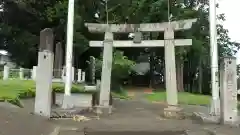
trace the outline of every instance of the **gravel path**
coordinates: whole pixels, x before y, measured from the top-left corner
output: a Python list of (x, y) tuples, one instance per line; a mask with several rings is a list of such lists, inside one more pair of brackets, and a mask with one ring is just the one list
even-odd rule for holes
[[(67, 135), (83, 135), (83, 131), (89, 131), (88, 135), (94, 135), (98, 132), (101, 135), (105, 135), (109, 134), (115, 135), (119, 135), (125, 132), (124, 134), (133, 134), (144, 135), (146, 134), (151, 135), (155, 135), (156, 133), (160, 135), (177, 135), (176, 132), (191, 131), (192, 135), (205, 135), (201, 132), (209, 131), (214, 132), (221, 133), (221, 135), (238, 135), (240, 131), (240, 128), (231, 128), (226, 126), (216, 125), (203, 125), (195, 122), (189, 119), (181, 120), (173, 120), (165, 119), (160, 115), (163, 113), (163, 109), (166, 105), (154, 103), (155, 104), (142, 100), (143, 94), (141, 93), (135, 93), (136, 97), (132, 100), (127, 101), (125, 100), (115, 100), (114, 105), (113, 114), (109, 116), (102, 117), (98, 120), (94, 119), (84, 122), (77, 122), (69, 119), (67, 120), (54, 120), (50, 121), (37, 116), (32, 115), (28, 112), (31, 112), (33, 108), (33, 99), (24, 100), (23, 102), (26, 107), (27, 108), (21, 109), (14, 107), (9, 107), (9, 105), (0, 105), (1, 112), (0, 115), (0, 135)], [(206, 107), (186, 106), (186, 110), (190, 113), (197, 110), (200, 111), (206, 111)], [(51, 134), (55, 129), (55, 134)], [(57, 129), (61, 131), (56, 130)]]

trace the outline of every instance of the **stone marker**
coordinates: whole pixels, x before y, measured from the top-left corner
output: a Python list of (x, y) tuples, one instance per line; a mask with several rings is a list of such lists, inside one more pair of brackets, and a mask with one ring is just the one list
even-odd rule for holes
[(22, 80), (24, 79), (24, 68), (20, 68), (19, 71), (19, 79)]
[(9, 77), (9, 73), (10, 69), (6, 64), (4, 67), (3, 78), (3, 80), (7, 80)]
[(55, 50), (54, 65), (54, 71), (55, 69), (54, 73), (54, 77), (57, 78), (61, 78), (61, 73), (63, 62), (63, 53), (62, 46), (61, 42), (58, 42), (56, 45)]
[(80, 69), (78, 69), (77, 76), (77, 82), (79, 82), (80, 83), (82, 79), (82, 70)]
[(90, 73), (91, 84), (94, 85), (95, 83), (95, 78), (96, 66), (95, 68), (96, 64), (96, 61), (94, 57), (92, 56), (90, 56), (90, 70), (91, 68)]
[(85, 82), (86, 74), (85, 72), (82, 72), (82, 77), (81, 75), (82, 79), (81, 77), (81, 82)]
[[(62, 70), (62, 74), (61, 77), (63, 81), (64, 82), (65, 82), (66, 74), (66, 67), (64, 66)], [(74, 82), (75, 78), (75, 69), (76, 68), (72, 67), (72, 73), (71, 78), (72, 76), (72, 82)]]
[(52, 83), (53, 63), (54, 59), (53, 48), (53, 33), (52, 29), (48, 28), (46, 28), (40, 32), (40, 43), (38, 55), (38, 62), (36, 78), (36, 89), (35, 106), (35, 110), (34, 112), (39, 115), (44, 116), (49, 118), (50, 117), (51, 109)]
[(222, 57), (220, 68), (220, 100), (221, 108), (220, 106), (221, 112), (220, 110), (221, 122), (224, 124), (236, 125), (238, 122), (239, 121), (238, 116), (238, 111), (237, 107), (238, 103), (237, 98), (237, 74), (236, 70), (237, 72), (236, 66), (237, 68), (236, 62), (236, 58), (234, 57), (224, 57), (223, 59)]
[(32, 73), (32, 77), (31, 75), (32, 79), (33, 80), (35, 81), (36, 79), (36, 74), (37, 66), (33, 66)]

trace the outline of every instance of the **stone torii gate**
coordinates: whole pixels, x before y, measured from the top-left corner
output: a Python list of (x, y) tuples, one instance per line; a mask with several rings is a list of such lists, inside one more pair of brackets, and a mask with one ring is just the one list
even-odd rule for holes
[[(84, 25), (88, 28), (90, 32), (99, 33), (104, 33), (105, 31), (105, 36), (104, 41), (90, 41), (90, 47), (104, 47), (103, 54), (102, 76), (101, 77), (100, 100), (100, 106), (107, 107), (109, 106), (109, 99), (111, 79), (112, 59), (112, 51), (113, 47), (165, 47), (165, 63), (166, 81), (167, 101), (168, 105), (172, 106), (176, 106), (178, 104), (177, 93), (176, 75), (175, 56), (175, 46), (183, 46), (192, 45), (192, 39), (174, 39), (174, 31), (185, 30), (191, 28), (193, 23), (197, 21), (197, 19), (189, 19), (187, 20), (183, 20), (171, 22), (157, 23), (135, 24), (103, 24), (87, 23)], [(125, 41), (121, 40), (113, 41), (113, 33), (126, 33), (137, 32), (160, 32), (164, 31), (164, 40), (144, 40), (137, 43), (132, 41)]]

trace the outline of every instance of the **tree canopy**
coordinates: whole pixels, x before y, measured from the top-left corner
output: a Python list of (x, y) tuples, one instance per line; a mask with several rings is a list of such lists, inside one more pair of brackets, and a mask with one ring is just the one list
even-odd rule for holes
[[(39, 40), (39, 32), (46, 27), (54, 29), (55, 42), (62, 42), (64, 45), (66, 41), (66, 30), (67, 16), (68, 0), (2, 0), (2, 8), (0, 24), (0, 48), (6, 50), (12, 54), (12, 59), (20, 66), (29, 68), (37, 64), (37, 55)], [(176, 47), (177, 63), (177, 68), (179, 68), (179, 72), (183, 72), (182, 78), (185, 77), (192, 78), (184, 81), (194, 85), (192, 81), (195, 75), (198, 74), (198, 85), (203, 84), (202, 79), (200, 79), (203, 73), (209, 76), (210, 61), (209, 20), (208, 22), (209, 14), (208, 1), (190, 0), (170, 0), (170, 8), (171, 20), (176, 20), (193, 18), (197, 18), (197, 21), (191, 30), (178, 32), (175, 33), (175, 38), (193, 38), (193, 45), (190, 47)], [(106, 4), (105, 0), (89, 0), (85, 1), (75, 1), (74, 32), (74, 56), (77, 61), (86, 61), (91, 54), (99, 58), (102, 49), (95, 49), (89, 48), (88, 43), (89, 40), (103, 40), (103, 34), (97, 34), (89, 33), (87, 29), (83, 26), (85, 22), (104, 23), (106, 22)], [(168, 21), (168, 0), (108, 0), (107, 8), (109, 23), (139, 23), (162, 22)], [(230, 56), (234, 55), (239, 47), (239, 43), (232, 42), (228, 34), (228, 30), (224, 29), (223, 25), (218, 23), (217, 27), (219, 56)], [(159, 64), (159, 59), (163, 62), (164, 56), (163, 48), (150, 49), (150, 50), (146, 52), (146, 48), (132, 49), (122, 49), (122, 50), (129, 59), (136, 60), (136, 57), (140, 55), (140, 52), (148, 53), (150, 52), (154, 58), (155, 63), (153, 65)], [(152, 39), (163, 39), (163, 33), (142, 33)], [(122, 34), (115, 36), (115, 39), (128, 39), (127, 35)], [(223, 13), (217, 16), (219, 21), (224, 21), (225, 17)], [(208, 82), (204, 83), (209, 86)]]

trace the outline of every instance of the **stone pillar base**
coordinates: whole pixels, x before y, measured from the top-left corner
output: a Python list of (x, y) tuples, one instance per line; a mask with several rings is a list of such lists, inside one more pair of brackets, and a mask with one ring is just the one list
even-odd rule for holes
[(164, 116), (165, 118), (178, 119), (184, 119), (185, 117), (183, 111), (182, 113), (182, 108), (175, 106), (169, 106), (166, 108), (164, 108)]
[(95, 109), (96, 114), (99, 115), (111, 115), (112, 113), (112, 106), (96, 106)]
[(65, 109), (72, 109), (74, 107), (72, 97), (68, 95), (64, 95), (63, 101), (62, 104), (62, 108)]
[(210, 113), (210, 115), (215, 116), (220, 116), (220, 110), (221, 112), (220, 107), (220, 99), (219, 98), (215, 100), (213, 99), (211, 100)]

